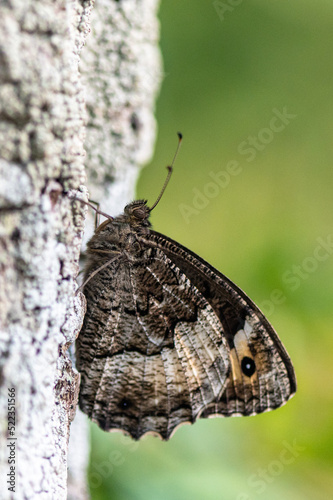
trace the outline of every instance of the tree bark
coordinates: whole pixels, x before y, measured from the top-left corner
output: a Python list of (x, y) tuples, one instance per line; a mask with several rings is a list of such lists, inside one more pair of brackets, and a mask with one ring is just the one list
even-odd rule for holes
[[(81, 328), (86, 303), (82, 294), (75, 295), (79, 255), (86, 207), (71, 200), (66, 193), (80, 191), (82, 197), (86, 197), (84, 162), (86, 162), (89, 192), (101, 203), (104, 210), (116, 214), (132, 196), (139, 168), (151, 156), (155, 133), (153, 110), (161, 69), (158, 47), (157, 0), (117, 2), (113, 0), (99, 0), (93, 12), (93, 32), (81, 54), (88, 33), (93, 0), (5, 0), (0, 7), (0, 350), (0, 486), (3, 498), (67, 498), (67, 451), (70, 423), (74, 417), (80, 378), (67, 351)], [(74, 443), (70, 453), (69, 498), (87, 498), (87, 489), (83, 481), (88, 455), (84, 424), (77, 418), (72, 425)], [(82, 76), (79, 72), (80, 54)]]
[(99, 202), (104, 211), (114, 215), (123, 210), (124, 204), (133, 199), (135, 186), (140, 167), (151, 158), (156, 134), (156, 126), (154, 116), (156, 95), (159, 88), (162, 64), (158, 46), (159, 34), (159, 25), (157, 19), (158, 0), (141, 0), (120, 2), (107, 0), (97, 0), (92, 16), (92, 35), (82, 55), (80, 68), (85, 87), (88, 118), (85, 146), (87, 154), (86, 169), (88, 178), (87, 182), (91, 198)]

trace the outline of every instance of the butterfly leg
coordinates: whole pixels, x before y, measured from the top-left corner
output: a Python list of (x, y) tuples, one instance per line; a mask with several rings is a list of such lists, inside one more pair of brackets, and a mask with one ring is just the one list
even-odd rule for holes
[(95, 231), (100, 224), (100, 210), (99, 212), (100, 203), (93, 200), (89, 199), (89, 201), (91, 205), (95, 205), (96, 208), (95, 213)]
[(120, 254), (120, 252), (115, 252), (99, 250), (91, 250), (98, 253), (106, 253), (110, 254), (113, 253), (117, 254), (115, 255), (109, 260), (98, 268), (93, 271), (88, 277), (78, 288), (75, 293), (76, 296), (80, 290), (81, 291), (88, 282), (99, 272), (103, 269), (108, 266), (116, 259), (117, 259)]

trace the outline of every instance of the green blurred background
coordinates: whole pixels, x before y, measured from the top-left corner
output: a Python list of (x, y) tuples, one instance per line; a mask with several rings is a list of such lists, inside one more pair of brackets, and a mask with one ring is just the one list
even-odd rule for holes
[[(177, 142), (176, 131), (182, 131), (184, 139), (171, 181), (161, 202), (152, 215), (153, 227), (193, 250), (243, 288), (262, 308), (277, 330), (293, 361), (298, 379), (298, 393), (287, 405), (276, 411), (249, 418), (199, 420), (194, 426), (182, 426), (167, 444), (149, 436), (137, 443), (117, 433), (105, 434), (92, 424), (92, 458), (89, 472), (92, 499), (137, 500), (239, 500), (262, 499), (325, 500), (333, 498), (333, 408), (332, 386), (333, 346), (332, 311), (333, 287), (333, 195), (332, 141), (333, 125), (333, 3), (328, 0), (265, 1), (261, 0), (214, 2), (194, 0), (189, 2), (162, 2), (160, 10), (161, 38), (165, 76), (157, 106), (158, 136), (154, 160), (142, 172), (137, 191), (138, 196), (154, 202), (165, 179), (165, 165), (171, 161)], [(284, 110), (293, 117), (274, 123), (271, 118)], [(211, 171), (224, 178), (222, 186), (212, 184)], [(237, 174), (228, 172), (231, 160), (238, 163)], [(194, 196), (204, 195), (199, 208)]]

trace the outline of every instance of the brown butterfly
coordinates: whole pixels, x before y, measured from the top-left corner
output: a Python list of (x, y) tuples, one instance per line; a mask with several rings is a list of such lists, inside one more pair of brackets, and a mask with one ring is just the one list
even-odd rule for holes
[(150, 228), (149, 215), (159, 201), (170, 178), (172, 170), (170, 165), (168, 176), (160, 195), (153, 206), (149, 209), (145, 200), (134, 201), (126, 206), (123, 214), (113, 218), (101, 212), (107, 218), (96, 230), (88, 245), (88, 260), (85, 271), (83, 290), (87, 300), (87, 311), (82, 329), (76, 342), (77, 365), (81, 375), (80, 408), (105, 431), (121, 430), (136, 439), (147, 433), (157, 435), (167, 441), (180, 424), (214, 416), (247, 416), (278, 408), (296, 392), (296, 379), (291, 360), (273, 328), (257, 306), (229, 279), (185, 247)]

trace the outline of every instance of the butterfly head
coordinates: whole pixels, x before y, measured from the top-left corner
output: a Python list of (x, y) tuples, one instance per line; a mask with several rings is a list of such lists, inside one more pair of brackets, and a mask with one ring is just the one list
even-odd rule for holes
[(149, 219), (150, 213), (150, 209), (147, 205), (147, 200), (136, 200), (125, 206), (124, 213), (125, 218), (128, 223), (134, 228), (147, 228), (151, 226)]

